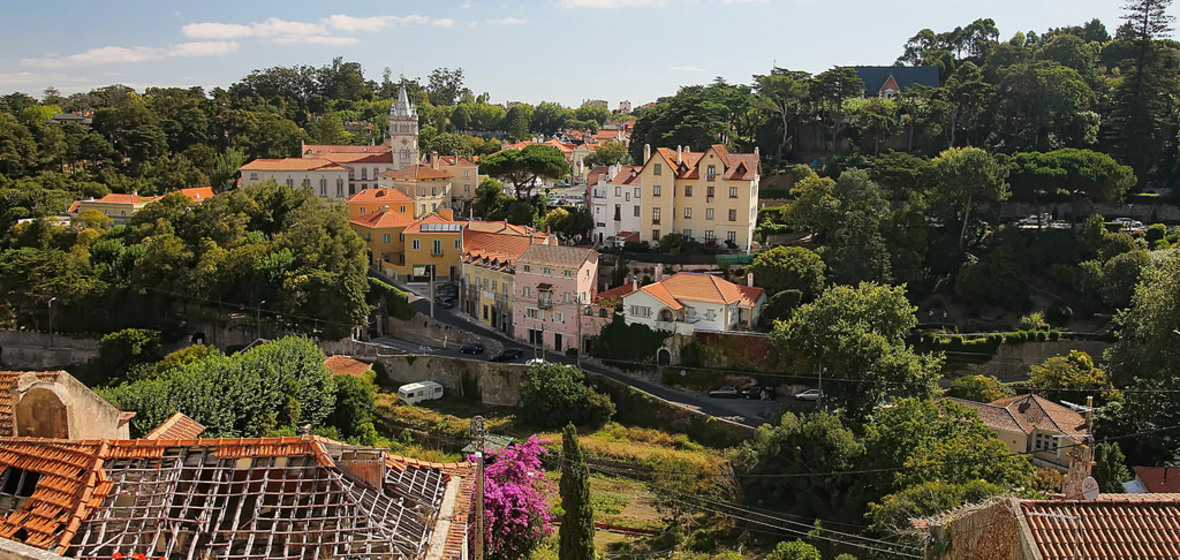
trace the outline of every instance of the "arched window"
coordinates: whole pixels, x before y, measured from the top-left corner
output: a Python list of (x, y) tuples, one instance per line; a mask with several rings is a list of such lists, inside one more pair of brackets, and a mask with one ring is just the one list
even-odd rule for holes
[(344, 186), (344, 182), (343, 178), (338, 178), (336, 185), (336, 198), (343, 198), (344, 194), (343, 188)]
[(293, 188), (294, 184), (294, 182), (292, 178), (287, 178), (286, 180), (286, 184), (289, 188)]
[(669, 322), (673, 321), (673, 315), (671, 311), (667, 309), (662, 309), (659, 314), (659, 321)]
[(320, 178), (320, 196), (327, 196), (327, 178)]

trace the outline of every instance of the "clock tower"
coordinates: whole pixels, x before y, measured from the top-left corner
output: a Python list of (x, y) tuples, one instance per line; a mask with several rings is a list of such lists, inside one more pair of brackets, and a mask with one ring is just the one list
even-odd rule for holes
[(392, 148), (391, 157), (395, 169), (402, 169), (419, 163), (418, 129), (418, 119), (416, 107), (409, 102), (404, 83), (404, 75), (403, 82), (399, 89), (398, 98), (391, 106), (388, 118), (388, 137), (385, 143)]

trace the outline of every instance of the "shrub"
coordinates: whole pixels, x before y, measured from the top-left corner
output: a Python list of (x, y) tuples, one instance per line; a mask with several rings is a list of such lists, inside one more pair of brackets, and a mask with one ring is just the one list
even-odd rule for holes
[(1163, 224), (1156, 223), (1148, 227), (1145, 238), (1148, 242), (1154, 242), (1163, 239), (1167, 233), (1167, 227)]
[(1049, 332), (1049, 337), (1048, 337), (1050, 341), (1056, 341), (1060, 340), (1062, 334), (1060, 330), (1054, 329)]
[(1022, 329), (1031, 330), (1036, 330), (1045, 328), (1048, 326), (1041, 312), (1032, 312), (1026, 315), (1025, 315), (1020, 318), (1020, 325)]
[(88, 363), (88, 381), (93, 385), (104, 385), (108, 382), (120, 381), (135, 367), (155, 360), (161, 343), (161, 333), (157, 330), (128, 328), (110, 333), (102, 337), (98, 343), (98, 355)]
[(539, 428), (548, 429), (560, 427), (568, 423), (598, 428), (606, 424), (614, 414), (616, 408), (610, 398), (596, 391), (585, 383), (583, 372), (575, 367), (558, 364), (543, 364), (532, 368), (527, 372), (521, 395), (521, 419)]
[(370, 295), (370, 304), (384, 304), (386, 310), (389, 315), (400, 320), (408, 320), (413, 318), (416, 312), (410, 305), (406, 293), (378, 279), (369, 277)]
[(1046, 320), (1051, 324), (1060, 325), (1067, 323), (1071, 320), (1074, 312), (1072, 308), (1063, 302), (1058, 301), (1050, 307), (1045, 316)]

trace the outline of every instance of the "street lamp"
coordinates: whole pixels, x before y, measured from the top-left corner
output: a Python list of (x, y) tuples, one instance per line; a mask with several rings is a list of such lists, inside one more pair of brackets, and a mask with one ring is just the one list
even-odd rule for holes
[(49, 324), (50, 344), (50, 348), (53, 348), (55, 343), (54, 324), (54, 311), (53, 304), (57, 298), (52, 296), (47, 303), (49, 315)]
[(256, 308), (256, 339), (261, 339), (261, 324), (260, 319), (261, 311), (261, 307), (268, 302), (265, 300), (261, 300)]

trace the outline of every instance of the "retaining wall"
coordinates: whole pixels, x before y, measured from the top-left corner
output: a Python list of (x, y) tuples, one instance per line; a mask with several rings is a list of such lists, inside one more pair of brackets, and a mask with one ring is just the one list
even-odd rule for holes
[(1039, 364), (1052, 357), (1067, 355), (1072, 349), (1087, 352), (1096, 362), (1102, 360), (1103, 352), (1114, 344), (1108, 342), (1075, 340), (1058, 340), (1060, 341), (1028, 342), (1017, 344), (1000, 344), (993, 358), (984, 363), (970, 364), (964, 369), (964, 374), (978, 374), (994, 376), (1003, 381), (1026, 380), (1031, 366)]
[(386, 377), (396, 384), (409, 383), (426, 380), (431, 380), (442, 384), (447, 392), (469, 400), (493, 406), (515, 407), (520, 405), (521, 399), (520, 390), (525, 378), (526, 366), (519, 364), (508, 364), (439, 356), (420, 355), (416, 356), (380, 356), (374, 361), (383, 365)]
[(53, 335), (32, 331), (0, 331), (0, 363), (5, 368), (11, 370), (51, 370), (62, 369), (73, 364), (83, 363), (97, 355), (97, 340), (70, 338), (60, 335)]
[(417, 314), (413, 319), (405, 320), (389, 318), (386, 324), (388, 336), (435, 348), (456, 348), (470, 342), (478, 342), (483, 344), (486, 351), (490, 353), (500, 350), (503, 346), (502, 342), (496, 339), (484, 336), (456, 326), (437, 321), (423, 314)]

